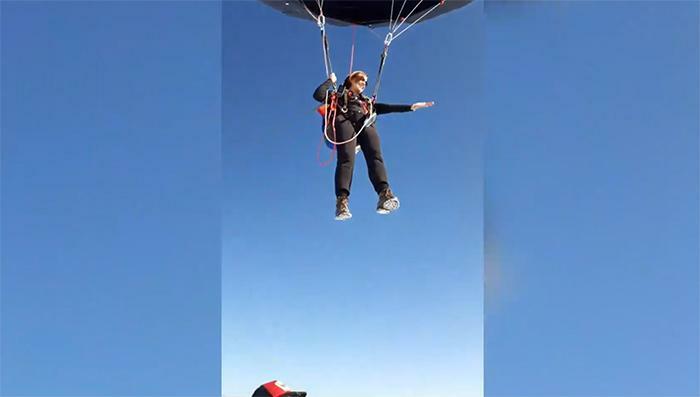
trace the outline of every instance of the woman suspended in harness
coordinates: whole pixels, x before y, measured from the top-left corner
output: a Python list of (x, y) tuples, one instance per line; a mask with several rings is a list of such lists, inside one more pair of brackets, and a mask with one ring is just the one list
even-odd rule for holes
[[(409, 105), (394, 105), (379, 103), (372, 103), (372, 99), (362, 94), (367, 84), (367, 74), (361, 71), (355, 71), (346, 78), (342, 88), (334, 99), (335, 114), (329, 121), (327, 136), (337, 143), (337, 161), (335, 173), (336, 220), (346, 220), (352, 217), (349, 207), (349, 201), (356, 151), (356, 146), (360, 146), (366, 161), (370, 180), (379, 197), (376, 210), (380, 214), (387, 214), (399, 208), (399, 199), (391, 191), (381, 150), (380, 138), (374, 123), (375, 115), (398, 112), (408, 112), (432, 106), (434, 102), (420, 102)], [(319, 102), (325, 102), (333, 94), (332, 90), (336, 80), (335, 74), (331, 73), (330, 77), (315, 90), (313, 97)]]

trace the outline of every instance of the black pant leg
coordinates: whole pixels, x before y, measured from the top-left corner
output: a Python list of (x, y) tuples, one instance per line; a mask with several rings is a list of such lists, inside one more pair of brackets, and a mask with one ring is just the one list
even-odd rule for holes
[(381, 144), (379, 135), (374, 125), (366, 127), (358, 137), (358, 144), (361, 145), (366, 162), (370, 180), (376, 192), (380, 192), (389, 186), (387, 173), (381, 149)]
[[(337, 197), (342, 195), (349, 196), (351, 188), (355, 158), (356, 157), (355, 148), (357, 139), (342, 145), (336, 146), (337, 152), (337, 161), (335, 173), (335, 193)], [(336, 136), (334, 140), (338, 142), (342, 142), (352, 138), (356, 131), (350, 121), (338, 118), (335, 124), (336, 129), (335, 134)], [(332, 133), (329, 133), (329, 137), (333, 137)]]

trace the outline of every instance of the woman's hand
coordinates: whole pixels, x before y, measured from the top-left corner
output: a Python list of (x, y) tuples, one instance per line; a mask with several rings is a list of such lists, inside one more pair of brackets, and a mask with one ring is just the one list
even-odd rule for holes
[(329, 77), (333, 84), (335, 84), (337, 80), (337, 78), (335, 74), (336, 73), (331, 73), (329, 76)]
[(430, 101), (432, 102), (418, 102), (411, 105), (411, 110), (413, 111), (424, 108), (430, 107), (434, 105), (434, 102)]

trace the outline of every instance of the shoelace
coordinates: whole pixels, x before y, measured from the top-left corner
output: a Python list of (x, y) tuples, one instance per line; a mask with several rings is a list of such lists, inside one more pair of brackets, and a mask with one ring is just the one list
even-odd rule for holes
[(381, 192), (380, 196), (382, 200), (382, 201), (386, 201), (394, 197), (390, 189), (388, 188)]
[(340, 215), (340, 213), (345, 213), (349, 212), (349, 206), (348, 199), (346, 198), (342, 198), (338, 200), (337, 207), (337, 211)]

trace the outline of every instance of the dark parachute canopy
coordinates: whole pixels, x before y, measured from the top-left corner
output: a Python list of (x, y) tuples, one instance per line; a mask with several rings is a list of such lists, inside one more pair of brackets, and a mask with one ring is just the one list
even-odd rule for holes
[[(379, 0), (375, 1), (323, 0), (323, 13), (329, 23), (336, 25), (360, 25), (370, 27), (386, 26), (392, 21), (401, 21), (404, 17), (406, 23), (414, 22), (426, 14), (421, 20), (422, 21), (444, 14), (469, 4), (473, 0), (429, 1)], [(314, 15), (320, 15), (319, 1), (313, 0), (289, 0), (285, 1), (269, 0), (260, 0), (265, 4), (290, 16), (313, 20), (309, 14), (309, 10)], [(426, 13), (434, 8), (433, 12)]]

